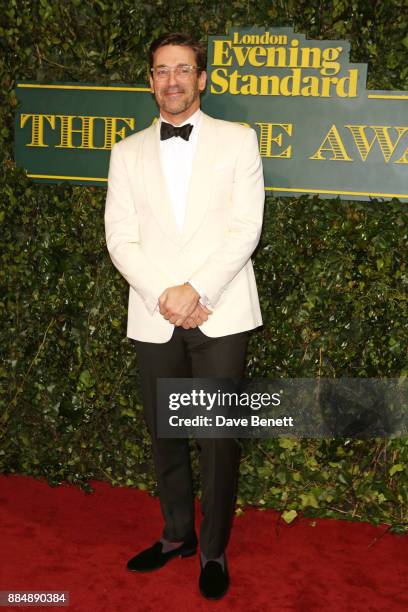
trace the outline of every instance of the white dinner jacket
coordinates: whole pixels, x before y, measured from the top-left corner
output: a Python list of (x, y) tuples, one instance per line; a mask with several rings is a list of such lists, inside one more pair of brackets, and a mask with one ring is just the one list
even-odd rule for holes
[(167, 190), (160, 160), (160, 122), (115, 144), (111, 153), (105, 214), (106, 243), (113, 263), (130, 285), (129, 294), (127, 336), (141, 341), (164, 343), (171, 338), (174, 328), (158, 311), (158, 299), (164, 289), (190, 280), (203, 290), (210, 303), (213, 312), (199, 328), (209, 337), (218, 337), (252, 329), (262, 324), (260, 309), (254, 274), (250, 258), (259, 240), (263, 218), (264, 190), (262, 167), (255, 130), (239, 124), (215, 119), (203, 113), (192, 169), (187, 199), (185, 222), (182, 231), (178, 229)]

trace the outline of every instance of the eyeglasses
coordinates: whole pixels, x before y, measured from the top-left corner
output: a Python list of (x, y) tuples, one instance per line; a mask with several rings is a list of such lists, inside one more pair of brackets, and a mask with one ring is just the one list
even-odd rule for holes
[(186, 64), (180, 64), (175, 67), (162, 66), (151, 68), (151, 72), (157, 80), (164, 80), (169, 78), (171, 72), (174, 72), (175, 76), (181, 80), (186, 80), (192, 75), (193, 71), (197, 69), (197, 66), (190, 65)]

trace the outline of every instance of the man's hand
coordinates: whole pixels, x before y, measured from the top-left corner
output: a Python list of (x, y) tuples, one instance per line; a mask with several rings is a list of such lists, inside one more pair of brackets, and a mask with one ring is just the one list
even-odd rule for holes
[(191, 314), (191, 315), (186, 318), (182, 324), (182, 327), (185, 329), (195, 328), (202, 324), (203, 322), (207, 320), (209, 315), (213, 312), (207, 308), (200, 303), (198, 303), (195, 309)]
[(175, 286), (165, 289), (159, 298), (159, 309), (164, 318), (176, 326), (181, 326), (187, 317), (191, 315), (196, 308), (199, 301), (200, 295), (190, 284), (186, 283), (186, 284)]

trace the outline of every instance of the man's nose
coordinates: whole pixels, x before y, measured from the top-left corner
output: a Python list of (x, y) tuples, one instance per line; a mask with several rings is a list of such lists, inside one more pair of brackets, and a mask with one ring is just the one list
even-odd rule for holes
[(177, 84), (177, 80), (176, 78), (175, 71), (173, 70), (171, 70), (168, 77), (168, 85), (173, 85)]

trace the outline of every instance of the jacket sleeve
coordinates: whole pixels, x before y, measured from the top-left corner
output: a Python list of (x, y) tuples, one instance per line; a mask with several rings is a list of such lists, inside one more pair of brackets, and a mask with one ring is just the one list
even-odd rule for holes
[(148, 311), (152, 316), (156, 309), (159, 297), (164, 290), (172, 284), (165, 276), (146, 256), (141, 247), (138, 217), (132, 195), (130, 183), (119, 142), (113, 148), (111, 153), (108, 180), (108, 189), (105, 210), (105, 230), (107, 247), (112, 261), (114, 265), (129, 284), (141, 297)]
[(221, 246), (209, 256), (202, 266), (188, 279), (196, 285), (202, 288), (212, 307), (214, 307), (231, 280), (236, 276), (249, 260), (260, 238), (263, 216), (263, 211), (265, 196), (262, 164), (259, 152), (256, 133), (252, 128), (248, 128), (242, 141), (236, 164), (232, 189), (232, 216), (228, 231)]

